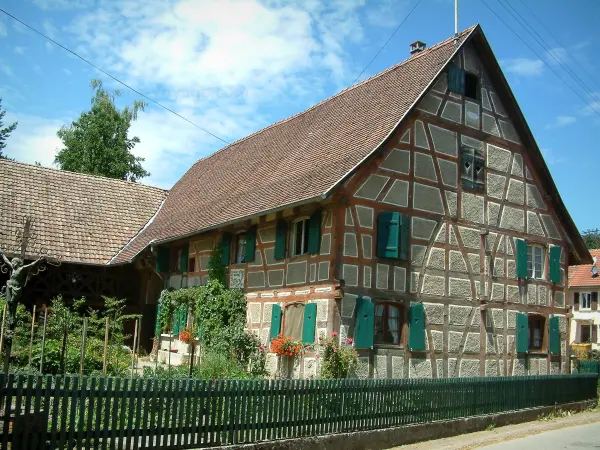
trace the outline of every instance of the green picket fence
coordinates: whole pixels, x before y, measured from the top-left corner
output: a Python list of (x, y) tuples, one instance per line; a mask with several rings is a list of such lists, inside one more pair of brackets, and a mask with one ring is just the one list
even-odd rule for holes
[(578, 360), (576, 364), (576, 369), (578, 373), (589, 373), (600, 374), (600, 360)]
[(587, 400), (596, 398), (597, 374), (483, 378), (396, 380), (173, 380), (113, 378), (9, 375), (0, 374), (1, 441), (0, 449), (164, 449), (184, 449), (367, 430), (451, 419)]

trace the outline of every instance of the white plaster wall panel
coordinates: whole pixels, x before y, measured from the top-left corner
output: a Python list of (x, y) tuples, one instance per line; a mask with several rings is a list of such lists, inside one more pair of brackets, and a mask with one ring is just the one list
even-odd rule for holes
[(371, 174), (369, 177), (357, 191), (354, 197), (367, 199), (372, 200), (376, 200), (379, 195), (390, 178), (388, 177), (375, 174)]
[(525, 289), (526, 301), (528, 305), (536, 305), (537, 303), (537, 294), (536, 285), (533, 283), (527, 283), (529, 284), (525, 285)]
[(444, 215), (444, 210), (440, 190), (434, 187), (428, 186), (418, 183), (414, 183), (413, 202), (413, 208), (424, 211)]
[(248, 288), (266, 287), (265, 286), (265, 275), (264, 271), (260, 271), (258, 272), (248, 272), (248, 278), (247, 282)]
[(212, 237), (207, 237), (209, 238), (200, 239), (192, 243), (193, 248), (196, 253), (205, 252), (212, 252), (212, 251), (214, 247), (214, 238)]
[(344, 345), (346, 340), (348, 337), (348, 335), (350, 327), (347, 325), (340, 325), (339, 342), (340, 345)]
[(304, 361), (304, 378), (311, 379), (316, 378), (317, 374), (317, 360), (314, 358), (305, 358)]
[(494, 258), (493, 272), (492, 273), (494, 278), (503, 278), (504, 276), (504, 259), (502, 258)]
[(486, 160), (486, 164), (488, 168), (498, 171), (503, 172), (508, 172), (511, 155), (511, 152), (496, 146), (489, 144), (487, 145)]
[(491, 115), (484, 113), (482, 115), (482, 128), (484, 132), (500, 137), (501, 137), (499, 128), (495, 118)]
[(182, 287), (182, 283), (183, 277), (180, 275), (171, 275), (169, 278), (169, 287), (170, 287), (174, 289), (178, 289)]
[(409, 359), (409, 378), (432, 378), (432, 371), (431, 360), (424, 358), (418, 358), (414, 357)]
[(464, 192), (463, 191), (461, 206), (462, 212), (461, 210), (462, 219), (478, 223), (484, 223), (484, 197)]
[(263, 243), (268, 243), (275, 242), (276, 228), (273, 226), (270, 227), (262, 228), (258, 229), (258, 233), (261, 241)]
[(448, 351), (451, 353), (456, 353), (460, 351), (460, 348), (462, 340), (463, 334), (462, 332), (450, 331), (448, 334)]
[(465, 135), (461, 135), (461, 141), (463, 145), (479, 150), (484, 150), (484, 142), (473, 138), (469, 136)]
[(452, 245), (458, 245), (458, 241), (457, 241), (455, 233), (454, 228), (452, 225), (448, 225), (450, 231), (449, 234), (449, 243)]
[(491, 105), (490, 99), (489, 98), (487, 89), (483, 88), (481, 90), (482, 103), (482, 107), (487, 110), (490, 111), (492, 110)]
[(444, 321), (444, 306), (440, 304), (434, 303), (423, 303), (426, 319), (429, 324), (443, 325)]
[(551, 361), (550, 366), (550, 374), (552, 375), (556, 375), (560, 374), (560, 367), (559, 362), (553, 361)]
[(307, 264), (306, 261), (290, 263), (287, 266), (287, 274), (286, 285), (293, 285), (306, 283), (307, 268)]
[(516, 204), (523, 205), (524, 201), (524, 183), (521, 181), (513, 179), (510, 179), (508, 188), (507, 193), (507, 201), (511, 202)]
[(363, 271), (363, 286), (366, 288), (370, 288), (372, 284), (372, 270), (370, 266), (365, 265)]
[(432, 89), (433, 90), (439, 93), (443, 94), (447, 91), (448, 85), (447, 79), (447, 75), (444, 71), (437, 80)]
[(445, 249), (433, 247), (430, 251), (429, 256), (427, 263), (427, 267), (432, 269), (445, 270)]
[(464, 66), (465, 70), (478, 74), (480, 73), (480, 66), (479, 59), (473, 48), (469, 47), (465, 47), (463, 51), (464, 62)]
[(341, 304), (341, 316), (344, 318), (352, 318), (354, 314), (354, 309), (356, 304), (357, 296), (352, 294), (344, 293)]
[(457, 217), (458, 204), (457, 193), (452, 191), (445, 191), (446, 203), (447, 201), (448, 208), (448, 212), (449, 216), (453, 218)]
[(472, 318), (471, 325), (472, 327), (476, 327), (480, 326), (481, 320), (481, 312), (479, 308), (475, 308), (475, 310)]
[(417, 120), (415, 123), (415, 146), (421, 148), (429, 150), (429, 144), (426, 135), (424, 125), (422, 121)]
[(472, 308), (467, 306), (463, 306), (449, 305), (449, 325), (464, 326), (467, 324), (467, 320), (471, 312)]
[(457, 138), (457, 133), (445, 129), (431, 124), (428, 125), (432, 140), (435, 152), (455, 157), (458, 155)]
[(485, 240), (485, 246), (486, 250), (491, 252), (494, 249), (498, 234), (490, 231), (487, 236), (484, 236)]
[(333, 215), (333, 211), (331, 210), (330, 210), (326, 212), (326, 214), (325, 227), (328, 228), (332, 226)]
[(344, 233), (344, 244), (343, 255), (351, 257), (358, 257), (358, 249), (357, 238), (355, 233)]
[(262, 267), (263, 265), (263, 261), (261, 251), (257, 249), (255, 252), (255, 256), (254, 261), (248, 263), (248, 266), (251, 267)]
[(316, 272), (317, 267), (316, 263), (312, 263), (311, 265), (310, 263), (309, 272), (310, 274), (309, 279), (311, 283), (315, 282), (316, 280), (317, 275)]
[(329, 261), (321, 261), (323, 262), (319, 262), (318, 271), (318, 281), (322, 281), (327, 280), (329, 279), (329, 275), (330, 265)]
[[(443, 350), (443, 334), (445, 334), (441, 331), (431, 331), (431, 335), (433, 343), (433, 350), (437, 352), (442, 352)], [(426, 336), (425, 342), (426, 346), (426, 351), (430, 350), (429, 340)], [(441, 374), (438, 374), (438, 377), (441, 377)]]
[(359, 227), (365, 228), (372, 229), (374, 224), (374, 212), (373, 208), (359, 205), (355, 207), (358, 220)]
[(376, 289), (382, 289), (387, 290), (388, 288), (389, 269), (389, 265), (381, 264), (377, 264), (376, 268), (377, 272), (376, 283)]
[(404, 358), (401, 356), (392, 355), (391, 360), (392, 358), (392, 365), (391, 363), (392, 371), (392, 379), (402, 379), (404, 374)]
[(506, 121), (501, 119), (498, 120), (502, 134), (505, 139), (516, 143), (520, 143), (520, 140), (512, 124), (512, 123)]
[(459, 226), (458, 229), (463, 242), (463, 246), (466, 248), (479, 249), (481, 245), (480, 236), (480, 232), (476, 229), (468, 228)]
[(394, 172), (404, 174), (408, 174), (410, 169), (410, 152), (406, 150), (402, 150), (394, 148), (388, 155), (384, 161), (379, 165), (380, 169), (388, 170)]
[(417, 107), (417, 109), (421, 110), (434, 115), (437, 115), (440, 106), (443, 100), (439, 97), (430, 93), (428, 93), (419, 104)]
[(466, 273), (467, 271), (466, 263), (465, 263), (463, 255), (460, 251), (450, 250), (449, 259), (449, 269), (450, 271)]
[(526, 362), (526, 358), (522, 357), (514, 359), (513, 364), (513, 374), (511, 375), (518, 376), (522, 376), (527, 375)]
[(418, 272), (411, 272), (410, 287), (410, 292), (412, 293), (416, 293), (418, 288), (419, 281), (420, 275)]
[(556, 291), (554, 293), (554, 306), (560, 308), (565, 307), (565, 297), (564, 292)]
[(525, 175), (527, 179), (527, 180), (531, 180), (533, 179), (528, 167), (526, 165), (525, 167)]
[(457, 369), (457, 359), (455, 358), (449, 358), (448, 361), (448, 377), (451, 378), (456, 377), (458, 376)]
[(424, 277), (422, 290), (421, 292), (426, 295), (433, 296), (445, 296), (445, 277), (425, 274)]
[(345, 285), (354, 287), (358, 286), (358, 265), (343, 264), (343, 276)]
[(542, 226), (537, 213), (531, 211), (527, 211), (527, 233), (530, 234), (545, 237), (545, 233)]
[(445, 243), (446, 241), (446, 225), (447, 224), (443, 223), (440, 228), (435, 239), (435, 242), (441, 243)]
[(494, 359), (489, 359), (485, 361), (485, 375), (488, 376), (492, 377), (499, 376), (499, 373), (498, 375), (499, 370), (498, 361)]
[(567, 332), (566, 331), (566, 319), (564, 315), (555, 314), (554, 316), (559, 318), (559, 331), (563, 333)]
[(480, 255), (475, 253), (468, 253), (467, 256), (469, 260), (471, 268), (472, 274), (476, 275), (480, 274)]
[(394, 180), (393, 184), (386, 194), (382, 201), (382, 202), (399, 206), (406, 207), (408, 206), (408, 196), (409, 182), (402, 180)]
[(244, 287), (244, 278), (245, 270), (243, 269), (233, 269), (235, 270), (230, 270), (229, 277), (229, 287), (232, 288), (239, 288), (243, 289)]
[(463, 299), (470, 299), (474, 296), (472, 294), (471, 283), (469, 279), (457, 278), (449, 277), (449, 295), (456, 298)]
[(202, 285), (202, 282), (201, 277), (197, 276), (197, 277), (190, 276), (192, 277), (188, 277), (188, 279), (187, 286), (190, 287), (198, 286)]
[(362, 245), (363, 257), (367, 259), (371, 259), (372, 257), (372, 236), (370, 235), (365, 234), (361, 234), (361, 241)]
[(488, 321), (490, 317), (491, 319), (490, 324), (488, 325), (493, 325), (493, 326), (496, 330), (504, 328), (503, 323), (504, 310), (495, 308), (494, 309), (488, 310)]
[(412, 218), (412, 227), (411, 229), (413, 238), (426, 240), (429, 241), (436, 226), (438, 222), (431, 220), (414, 216)]
[(433, 162), (433, 159), (431, 155), (426, 154), (418, 152), (415, 152), (414, 155), (415, 160), (414, 173), (415, 177), (429, 180), (438, 182)]
[(502, 335), (496, 335), (497, 348), (497, 352), (499, 355), (503, 355), (504, 353), (505, 345), (504, 340), (504, 336)]
[(426, 251), (428, 247), (421, 245), (412, 245), (411, 250), (412, 259), (411, 260), (411, 264), (416, 267), (419, 267), (423, 265)]
[(544, 285), (540, 285), (537, 287), (538, 293), (538, 303), (539, 305), (544, 306), (548, 305), (548, 290), (546, 286)]
[(402, 267), (394, 267), (394, 290), (400, 292), (405, 292), (406, 288), (406, 269)]
[(547, 234), (550, 238), (556, 239), (560, 239), (560, 237), (557, 226), (556, 225), (553, 218), (549, 215), (544, 214), (540, 214), (540, 216)]
[(409, 144), (410, 142), (410, 129), (407, 129), (402, 136), (399, 141), (400, 143), (404, 143)]
[(201, 271), (208, 270), (209, 267), (210, 255), (202, 255), (198, 258), (199, 260), (199, 267)]
[(205, 285), (207, 284), (209, 280), (209, 276), (208, 275), (204, 275), (203, 277), (202, 275), (202, 281), (201, 285)]
[(545, 210), (546, 207), (537, 187), (533, 184), (528, 183), (526, 189), (526, 200), (527, 206), (534, 208)]
[(345, 211), (345, 225), (348, 226), (354, 226), (354, 222), (351, 209), (349, 206)]
[(512, 230), (520, 232), (524, 232), (524, 211), (521, 209), (505, 206), (502, 213), (500, 224), (500, 228)]
[(462, 115), (462, 104), (458, 103), (448, 100), (444, 106), (441, 115), (442, 118), (449, 120), (456, 123), (461, 123)]
[(509, 285), (508, 284), (506, 288), (507, 292), (507, 301), (513, 303), (519, 303), (520, 301), (520, 295), (518, 286)]
[(495, 354), (497, 353), (496, 348), (496, 342), (495, 337), (493, 333), (485, 333), (485, 350), (486, 354)]
[(513, 157), (513, 162), (511, 170), (511, 174), (514, 176), (523, 177), (523, 162), (522, 155), (515, 153)]
[(329, 255), (331, 250), (331, 233), (324, 233), (322, 236), (321, 241), (320, 254), (323, 255)]
[(494, 283), (492, 284), (492, 288), (491, 299), (494, 301), (502, 301), (504, 298), (504, 284)]
[(471, 102), (467, 100), (465, 103), (465, 125), (479, 130), (480, 115), (479, 104)]
[(355, 370), (356, 377), (359, 379), (368, 379), (369, 377), (369, 357), (359, 357), (358, 360)]
[(458, 165), (454, 162), (439, 158), (436, 159), (438, 163), (443, 185), (454, 187), (457, 187), (458, 171)]
[(490, 95), (493, 107), (495, 112), (499, 115), (505, 116), (507, 115), (498, 95), (494, 91), (490, 91)]
[(387, 379), (387, 355), (376, 355), (375, 359), (374, 374), (375, 379)]
[(317, 316), (316, 318), (318, 322), (327, 322), (328, 318), (328, 305), (329, 301), (326, 299), (319, 299), (309, 302), (311, 303), (315, 303), (317, 306)]
[(248, 305), (248, 315), (251, 323), (255, 324), (260, 323), (261, 315), (261, 303), (253, 302), (249, 302)]
[(274, 247), (264, 248), (265, 261), (268, 266), (276, 265), (280, 265), (285, 263), (285, 260), (276, 260), (274, 257)]
[(539, 374), (542, 375), (547, 375), (548, 373), (547, 371), (548, 369), (546, 360), (542, 358), (540, 358), (539, 361)]
[(463, 359), (460, 363), (460, 370), (459, 377), (478, 377), (480, 370), (480, 361), (471, 359)]

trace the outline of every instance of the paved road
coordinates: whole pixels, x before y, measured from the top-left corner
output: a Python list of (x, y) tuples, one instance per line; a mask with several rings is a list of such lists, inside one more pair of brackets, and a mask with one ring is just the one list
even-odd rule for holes
[(547, 450), (562, 449), (600, 449), (600, 423), (589, 424), (542, 432), (542, 433), (518, 439), (505, 441), (501, 443), (480, 447), (486, 450), (500, 450), (533, 449)]

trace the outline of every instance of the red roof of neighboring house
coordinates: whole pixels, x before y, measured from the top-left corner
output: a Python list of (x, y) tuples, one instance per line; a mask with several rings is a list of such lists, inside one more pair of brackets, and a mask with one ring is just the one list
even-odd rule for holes
[(590, 253), (596, 263), (594, 264), (577, 265), (569, 267), (569, 287), (600, 286), (600, 275), (593, 277), (591, 270), (594, 265), (598, 268), (600, 274), (600, 249), (591, 249)]

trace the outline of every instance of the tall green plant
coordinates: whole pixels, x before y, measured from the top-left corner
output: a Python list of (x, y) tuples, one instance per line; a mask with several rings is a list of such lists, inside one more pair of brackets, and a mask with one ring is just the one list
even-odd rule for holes
[(210, 280), (217, 281), (224, 286), (228, 285), (227, 284), (227, 266), (223, 265), (222, 261), (223, 247), (221, 242), (220, 244), (216, 245), (213, 250), (209, 259), (208, 268), (208, 274)]

